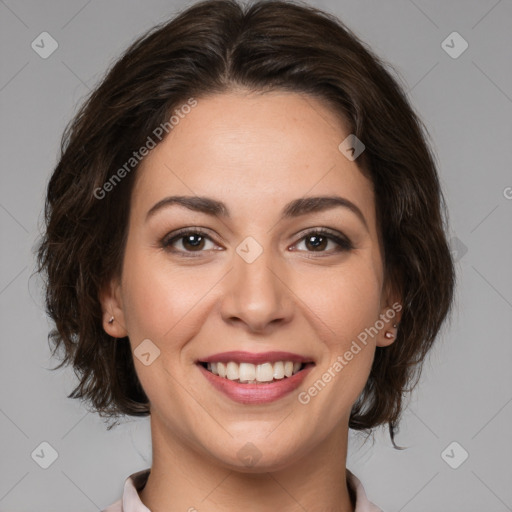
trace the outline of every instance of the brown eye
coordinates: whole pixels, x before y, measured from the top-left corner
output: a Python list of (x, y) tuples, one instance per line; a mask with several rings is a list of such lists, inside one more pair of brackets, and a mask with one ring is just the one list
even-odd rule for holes
[(202, 249), (204, 246), (205, 238), (198, 234), (191, 234), (181, 237), (183, 247), (187, 249), (193, 248), (190, 250)]
[(312, 247), (313, 252), (314, 251), (323, 251), (326, 247), (329, 241), (328, 237), (315, 235), (313, 234), (314, 235), (309, 235), (305, 237), (306, 241), (306, 247)]
[[(185, 255), (199, 254), (205, 250), (210, 250), (214, 249), (215, 245), (209, 235), (205, 232), (199, 229), (189, 229), (174, 233), (166, 237), (162, 240), (161, 245), (164, 249), (174, 253)], [(305, 252), (313, 252), (329, 254), (352, 250), (353, 246), (352, 243), (342, 235), (338, 235), (324, 229), (317, 229), (309, 232), (302, 237), (300, 241), (305, 241)], [(334, 249), (330, 250), (325, 250), (329, 247), (329, 243), (334, 243)], [(208, 241), (214, 247), (207, 247)]]
[[(177, 253), (198, 253), (203, 252), (208, 242), (213, 243), (210, 237), (203, 231), (196, 229), (193, 230), (189, 229), (174, 234), (165, 238), (161, 243), (163, 248), (169, 251)], [(206, 247), (206, 251), (210, 248)]]
[[(353, 249), (352, 243), (346, 238), (344, 236), (338, 235), (324, 229), (319, 229), (315, 230), (312, 230), (302, 237), (301, 241), (305, 240), (306, 252), (314, 252), (327, 253), (347, 251)], [(329, 242), (333, 242), (335, 246), (334, 250), (327, 251), (325, 250), (329, 243)]]

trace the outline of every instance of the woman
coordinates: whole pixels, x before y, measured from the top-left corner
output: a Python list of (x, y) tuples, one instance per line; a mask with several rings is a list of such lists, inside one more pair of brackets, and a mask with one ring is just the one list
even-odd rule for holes
[(153, 465), (126, 478), (123, 496), (107, 511), (244, 510), (380, 511), (367, 497), (360, 481), (346, 467), (348, 428), (368, 432), (387, 423), (393, 444), (402, 409), (402, 396), (416, 384), (423, 361), (452, 305), (454, 270), (445, 234), (445, 212), (435, 164), (421, 123), (400, 88), (377, 57), (337, 19), (311, 7), (278, 1), (260, 2), (244, 7), (230, 0), (214, 0), (196, 4), (137, 40), (112, 68), (65, 131), (61, 157), (48, 185), (45, 234), (38, 251), (40, 271), (47, 274), (47, 310), (57, 325), (49, 337), (65, 354), (61, 365), (71, 363), (82, 378), (70, 397), (89, 401), (103, 417), (151, 415)]

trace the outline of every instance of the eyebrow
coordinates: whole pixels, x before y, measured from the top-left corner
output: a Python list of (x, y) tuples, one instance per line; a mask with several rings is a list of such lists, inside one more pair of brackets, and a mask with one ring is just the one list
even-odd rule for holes
[[(282, 211), (281, 218), (286, 219), (298, 217), (306, 214), (320, 212), (332, 209), (338, 207), (343, 207), (354, 213), (369, 231), (368, 225), (364, 216), (360, 209), (353, 203), (347, 199), (339, 196), (317, 196), (315, 197), (306, 197), (293, 200), (285, 205)], [(229, 210), (225, 203), (208, 197), (200, 196), (170, 196), (164, 198), (156, 203), (148, 212), (146, 216), (146, 221), (160, 210), (176, 205), (198, 212), (217, 217), (227, 218), (231, 217)]]

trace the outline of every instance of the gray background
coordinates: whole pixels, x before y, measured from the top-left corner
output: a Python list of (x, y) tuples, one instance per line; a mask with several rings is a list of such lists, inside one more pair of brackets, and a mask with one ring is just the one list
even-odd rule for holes
[[(374, 446), (353, 436), (347, 465), (362, 481), (371, 500), (387, 511), (494, 512), (512, 510), (512, 439), (509, 433), (512, 415), (512, 236), (512, 175), (511, 171), (512, 135), (512, 0), (431, 1), (319, 0), (310, 3), (336, 14), (380, 55), (394, 67), (431, 134), (449, 209), (451, 233), (459, 281), (453, 320), (446, 326), (425, 366), (422, 379), (405, 412), (397, 442), (408, 450), (394, 451), (384, 430), (376, 433)], [(0, 254), (0, 299), (2, 334), (0, 365), (0, 511), (93, 511), (105, 507), (120, 497), (126, 476), (151, 465), (149, 419), (131, 420), (108, 433), (100, 418), (67, 396), (75, 381), (71, 370), (50, 371), (57, 361), (51, 360), (46, 338), (49, 324), (42, 305), (39, 279), (29, 279), (35, 267), (32, 249), (39, 233), (45, 186), (57, 159), (61, 133), (86, 93), (97, 84), (106, 68), (135, 37), (185, 6), (190, 2), (119, 0), (26, 1), (0, 0), (1, 73), (0, 78), (1, 123)], [(42, 59), (30, 46), (42, 31), (48, 31), (60, 46), (48, 59)], [(47, 469), (42, 469), (30, 455), (45, 440), (58, 452), (58, 459)], [(455, 30), (470, 44), (467, 50), (454, 60), (440, 44)], [(463, 448), (470, 457), (455, 470), (440, 455), (453, 440), (460, 444), (448, 452), (451, 464), (459, 462)]]

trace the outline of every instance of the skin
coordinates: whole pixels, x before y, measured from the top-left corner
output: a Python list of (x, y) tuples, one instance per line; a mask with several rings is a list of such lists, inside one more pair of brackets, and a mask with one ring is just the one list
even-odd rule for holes
[[(122, 275), (101, 292), (105, 330), (114, 337), (128, 336), (133, 351), (146, 338), (159, 348), (161, 354), (148, 367), (134, 356), (136, 371), (151, 404), (153, 463), (148, 482), (140, 494), (142, 502), (154, 512), (196, 510), (205, 511), (354, 511), (345, 477), (349, 414), (368, 377), (376, 346), (389, 346), (394, 340), (384, 336), (400, 318), (399, 312), (306, 406), (297, 400), (298, 393), (311, 387), (364, 330), (373, 324), (400, 299), (385, 280), (372, 183), (337, 148), (349, 133), (330, 106), (309, 96), (290, 92), (253, 93), (238, 90), (197, 99), (199, 103), (141, 163), (133, 192)], [(199, 359), (231, 349), (258, 352), (281, 350), (309, 356), (316, 364), (298, 390), (270, 404), (246, 405), (234, 402), (211, 386), (194, 363)], [(283, 205), (296, 198), (336, 194), (349, 200), (361, 210), (368, 227), (351, 210), (341, 207), (281, 220)], [(169, 195), (207, 196), (226, 203), (232, 218), (218, 218), (175, 205), (158, 211), (146, 221), (147, 212), (159, 201)], [(186, 227), (202, 227), (210, 237), (199, 250), (182, 238), (173, 242), (174, 253), (161, 247), (164, 236)], [(318, 251), (305, 231), (323, 227), (349, 237), (354, 249), (337, 251), (336, 241), (328, 240)], [(247, 236), (252, 236), (264, 251), (249, 264), (235, 250)], [(261, 455), (255, 466), (249, 467), (236, 454), (250, 441)]]

